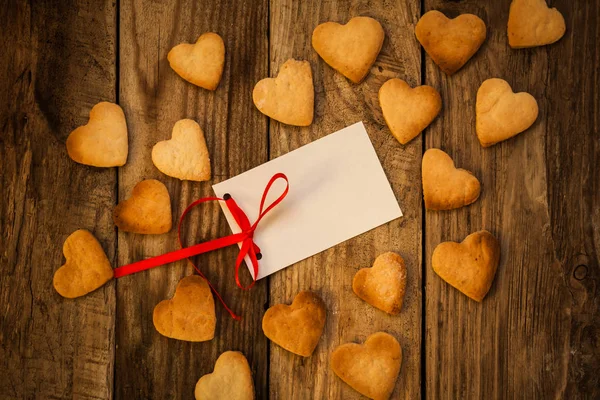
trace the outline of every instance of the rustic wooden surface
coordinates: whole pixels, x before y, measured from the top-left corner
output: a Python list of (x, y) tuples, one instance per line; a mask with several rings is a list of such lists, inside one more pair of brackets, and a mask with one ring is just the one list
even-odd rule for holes
[[(327, 321), (323, 336), (313, 356), (307, 359), (292, 354), (275, 345), (271, 345), (270, 392), (272, 399), (359, 399), (360, 395), (340, 380), (329, 368), (329, 356), (335, 347), (346, 342), (363, 342), (369, 334), (384, 330), (397, 338), (403, 348), (403, 366), (393, 395), (397, 398), (418, 398), (420, 391), (421, 287), (421, 187), (418, 179), (410, 179), (419, 175), (422, 146), (420, 137), (404, 148), (388, 132), (378, 104), (378, 88), (390, 77), (400, 77), (415, 85), (420, 83), (420, 52), (411, 32), (421, 9), (411, 1), (400, 1), (388, 7), (373, 5), (370, 1), (308, 2), (272, 0), (270, 27), (271, 75), (275, 76), (287, 58), (307, 59), (311, 64), (316, 95), (315, 118), (312, 125), (306, 128), (291, 127), (272, 120), (270, 124), (271, 159), (358, 121), (363, 121), (405, 216), (348, 241), (272, 276), (270, 280), (271, 304), (290, 303), (299, 291), (308, 289), (320, 294), (327, 307)], [(386, 34), (381, 53), (367, 78), (359, 85), (354, 84), (323, 62), (312, 48), (310, 40), (314, 27), (329, 20), (344, 23), (354, 15), (368, 15), (381, 22)], [(371, 267), (376, 256), (386, 251), (396, 251), (405, 259), (408, 271), (407, 293), (400, 316), (390, 316), (362, 301), (352, 291), (352, 278), (360, 268)]]
[[(126, 113), (130, 135), (130, 153), (127, 165), (119, 170), (119, 199), (127, 198), (135, 184), (145, 178), (156, 178), (166, 184), (171, 196), (175, 224), (186, 206), (198, 198), (212, 195), (211, 183), (231, 177), (267, 161), (267, 119), (254, 109), (250, 94), (255, 83), (267, 73), (267, 2), (244, 3), (234, 0), (228, 4), (218, 0), (199, 3), (193, 0), (174, 2), (139, 0), (120, 4), (120, 77), (119, 100)], [(229, 306), (245, 316), (241, 322), (232, 320), (217, 301), (216, 308), (218, 319), (215, 340), (202, 343), (191, 343), (168, 339), (156, 333), (151, 314), (157, 302), (172, 297), (178, 280), (194, 272), (187, 261), (121, 279), (117, 282), (116, 366), (115, 397), (125, 399), (136, 398), (177, 399), (190, 398), (199, 377), (212, 371), (216, 359), (225, 350), (241, 350), (248, 358), (254, 375), (257, 398), (267, 397), (268, 343), (261, 330), (261, 319), (267, 299), (268, 281), (263, 281), (250, 291), (237, 290), (231, 265), (238, 252), (234, 247), (196, 257), (199, 266), (227, 301)], [(213, 176), (212, 182), (183, 182), (160, 173), (153, 165), (150, 156), (152, 146), (158, 141), (170, 138), (173, 124), (184, 117), (196, 120), (204, 131), (209, 151)], [(170, 67), (166, 57), (172, 47), (181, 42), (193, 42), (205, 31), (217, 31), (225, 41), (226, 59), (222, 81), (213, 93), (183, 81)], [(166, 252), (177, 247), (177, 232), (174, 228), (170, 233), (156, 236), (119, 233), (118, 260), (121, 265)], [(218, 204), (201, 207), (186, 219), (184, 240), (191, 244), (230, 234)]]
[[(567, 34), (555, 45), (516, 51), (508, 48), (505, 28), (510, 0), (492, 1), (403, 0), (398, 2), (257, 0), (251, 1), (75, 1), (69, 2), (9, 0), (0, 10), (0, 179), (3, 193), (0, 214), (0, 399), (61, 398), (175, 399), (191, 398), (197, 378), (211, 371), (217, 356), (225, 350), (242, 350), (251, 364), (258, 399), (344, 399), (361, 398), (330, 371), (328, 357), (334, 347), (346, 341), (360, 341), (380, 329), (395, 335), (403, 346), (404, 360), (393, 398), (598, 398), (600, 358), (600, 166), (600, 49), (600, 1), (550, 0), (566, 16)], [(121, 279), (83, 298), (65, 301), (51, 287), (53, 273), (62, 263), (62, 241), (76, 229), (85, 228), (95, 233), (114, 266), (156, 255), (177, 246), (176, 232), (155, 236), (117, 233), (111, 222), (112, 206), (129, 196), (135, 183), (151, 177), (165, 182), (171, 195), (174, 223), (189, 201), (212, 193), (210, 186), (359, 120), (363, 120), (405, 216), (263, 280), (249, 293), (234, 288), (231, 264), (237, 250), (232, 248), (197, 257), (198, 264), (244, 321), (235, 323), (218, 304), (216, 340), (196, 345), (163, 338), (154, 329), (151, 316), (154, 305), (173, 294), (176, 283), (194, 270), (183, 262)], [(502, 242), (501, 263), (489, 296), (478, 305), (440, 280), (431, 269), (430, 258), (435, 246), (445, 240), (461, 241), (470, 232), (486, 228)], [(356, 15), (376, 17), (387, 34), (380, 56), (364, 83), (353, 85), (320, 60), (310, 45), (311, 32), (321, 21), (343, 22)], [(441, 73), (414, 39), (414, 26), (421, 14), (435, 8), (452, 16), (467, 12), (479, 15), (488, 25), (488, 40), (465, 68), (450, 78)], [(538, 100), (541, 113), (534, 127), (519, 136), (488, 149), (480, 147), (474, 131), (474, 97), (481, 82), (491, 76), (506, 79), (515, 90), (531, 92)], [(310, 61), (316, 90), (315, 122), (308, 128), (292, 128), (267, 119), (252, 105), (251, 90), (260, 78), (276, 75), (281, 64), (291, 57)], [(102, 100), (119, 102), (128, 120), (130, 152), (126, 167), (102, 170), (77, 164), (68, 159), (64, 144), (71, 129), (86, 123), (91, 106)], [(264, 309), (270, 305), (289, 301), (302, 289), (314, 290), (323, 297), (328, 309), (327, 326), (314, 355), (306, 360), (267, 342), (259, 327)], [(381, 83), (392, 77), (432, 85), (442, 92), (443, 111), (430, 128), (407, 146), (400, 146), (386, 129), (376, 97)], [(481, 199), (467, 208), (445, 212), (424, 211), (421, 200), (420, 161), (424, 149), (437, 146), (451, 154), (459, 166), (472, 170), (484, 185)], [(214, 177), (211, 183), (182, 182), (159, 173), (150, 162), (150, 149), (156, 142), (170, 137), (172, 126), (180, 118), (195, 118), (206, 134)], [(392, 318), (365, 304), (351, 293), (352, 275), (388, 249), (401, 253), (408, 265), (408, 287), (402, 314)], [(165, 54), (178, 42), (192, 42), (204, 31), (216, 31), (225, 39), (226, 61), (222, 82), (214, 93), (182, 81), (169, 67)], [(185, 239), (189, 244), (229, 233), (217, 205), (194, 212), (185, 227)]]
[(116, 260), (116, 236), (111, 219), (111, 211), (116, 199), (116, 170), (94, 168), (74, 163), (66, 155), (65, 141), (70, 131), (86, 122), (91, 106), (103, 100), (115, 101), (116, 9), (112, 1), (77, 1), (72, 5), (41, 2), (11, 1), (0, 8), (0, 175), (2, 197), (0, 214), (0, 399), (50, 399), (67, 398), (98, 399), (111, 397), (113, 389), (115, 306), (115, 286), (112, 282), (84, 298), (67, 300), (58, 295), (51, 284), (54, 272), (62, 263), (62, 243), (74, 231), (80, 228), (88, 229), (97, 237), (112, 263)]
[[(480, 16), (487, 24), (488, 39), (468, 65), (452, 77), (445, 76), (427, 56), (425, 82), (441, 91), (445, 109), (426, 135), (426, 148), (437, 147), (449, 152), (459, 167), (472, 170), (482, 183), (482, 197), (471, 206), (448, 212), (427, 212), (425, 226), (426, 338), (425, 342), (426, 396), (468, 399), (493, 398), (600, 398), (599, 366), (600, 304), (598, 255), (600, 248), (600, 188), (599, 77), (600, 53), (598, 49), (600, 1), (579, 2), (551, 1), (565, 16), (568, 31), (558, 44), (515, 51), (508, 46), (505, 27), (510, 0), (482, 3), (477, 1), (447, 2), (440, 0), (425, 0), (425, 10), (438, 9), (451, 16), (469, 12)], [(462, 241), (468, 234), (483, 229), (489, 230), (500, 240), (501, 260), (494, 283), (486, 299), (479, 305), (443, 282), (431, 269), (431, 255), (436, 245), (443, 241)], [(492, 77), (504, 78), (516, 91), (527, 91), (537, 99), (540, 111), (537, 121), (528, 131), (490, 148), (481, 148), (475, 133), (475, 105), (477, 89), (484, 80)]]

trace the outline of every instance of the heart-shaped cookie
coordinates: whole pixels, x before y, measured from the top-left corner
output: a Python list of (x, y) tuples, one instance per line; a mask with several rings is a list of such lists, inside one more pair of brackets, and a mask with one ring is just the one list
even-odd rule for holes
[(194, 44), (183, 43), (176, 46), (169, 51), (167, 58), (171, 67), (175, 72), (188, 82), (209, 90), (215, 90), (220, 82), (223, 70), (225, 54), (225, 47), (222, 38), (216, 33), (209, 32), (201, 35)]
[(127, 162), (128, 148), (128, 138), (126, 121), (123, 111), (119, 105), (107, 102), (102, 102), (95, 105), (90, 112), (88, 124), (79, 127), (72, 131), (66, 142), (66, 147), (70, 158), (79, 163), (97, 167), (109, 167), (122, 166)]
[(508, 139), (529, 128), (536, 121), (538, 114), (538, 107), (536, 99), (527, 92), (514, 93), (508, 83), (501, 79), (494, 78), (484, 81), (477, 92), (476, 109), (476, 132), (482, 147), (489, 147), (501, 141)]
[(170, 231), (172, 226), (172, 221), (170, 197), (166, 186), (158, 180), (149, 179), (140, 182), (134, 187), (130, 198), (119, 203), (113, 210), (113, 221), (118, 228), (123, 231), (144, 234), (162, 234)]
[(394, 337), (384, 332), (378, 332), (369, 336), (363, 345), (348, 343), (338, 346), (331, 355), (331, 367), (335, 374), (354, 389), (369, 398), (377, 400), (385, 400), (389, 398), (394, 389), (396, 381), (400, 371), (402, 360), (402, 350), (400, 345)]
[(163, 173), (169, 176), (177, 178), (181, 180), (204, 181), (209, 180), (211, 176), (210, 158), (203, 131), (197, 123), (190, 119), (184, 119), (176, 122), (173, 128), (171, 139), (159, 142), (152, 148), (152, 160), (155, 166)]
[(354, 277), (352, 287), (355, 294), (362, 299), (373, 306), (382, 310), (390, 314), (398, 314), (401, 309), (406, 287), (406, 281), (407, 273), (404, 261), (398, 254), (391, 252), (387, 252), (377, 257), (372, 267), (359, 270)]
[(565, 20), (561, 13), (555, 8), (550, 9), (545, 0), (513, 0), (510, 7), (507, 30), (509, 45), (513, 48), (524, 48), (541, 46), (553, 43), (559, 40), (564, 34), (566, 30)]
[(308, 358), (313, 352), (320, 338), (325, 324), (326, 314), (325, 306), (322, 300), (314, 293), (307, 291), (303, 291), (297, 294), (290, 306), (283, 304), (274, 305), (267, 310), (262, 321), (262, 328), (264, 333), (269, 339), (283, 348), (291, 352)]
[(433, 10), (424, 14), (420, 19), (415, 28), (416, 37), (425, 50), (442, 71), (449, 75), (455, 74), (477, 51), (486, 39), (486, 25), (480, 18), (472, 14), (462, 14), (453, 19), (449, 19), (441, 12)]
[(489, 290), (493, 281), (499, 261), (500, 253), (500, 247), (498, 241), (490, 232), (483, 230), (469, 235), (461, 243), (445, 242), (438, 245), (435, 249), (432, 256), (432, 266), (434, 271), (445, 281), (472, 299), (481, 302)]
[(434, 88), (425, 85), (412, 88), (404, 81), (400, 79), (395, 78), (387, 81), (382, 85), (379, 91), (379, 101), (386, 123), (394, 136), (402, 145), (406, 144), (421, 133), (435, 118), (441, 110), (442, 103), (440, 95)]
[(194, 342), (213, 340), (214, 336), (216, 321), (214, 302), (211, 290), (205, 279), (197, 275), (192, 275), (179, 280), (173, 298), (169, 300), (163, 300), (154, 308), (153, 317), (153, 322), (156, 329), (161, 335), (175, 339)]
[(333, 22), (328, 22), (318, 25), (313, 32), (312, 39), (312, 46), (322, 59), (333, 68), (355, 83), (361, 82), (368, 73), (375, 61), (381, 49), (385, 35), (383, 28), (377, 20), (369, 17), (354, 17), (347, 24), (343, 25)]
[(314, 111), (314, 89), (310, 64), (306, 61), (297, 61), (289, 58), (282, 66), (277, 77), (263, 79), (256, 84), (253, 91), (253, 101), (258, 110), (269, 117), (285, 124), (299, 126), (308, 126), (312, 123)]
[(63, 246), (63, 253), (67, 262), (54, 273), (53, 284), (57, 292), (62, 296), (68, 298), (75, 298), (86, 294), (93, 291), (102, 286), (113, 277), (113, 270), (107, 257), (100, 244), (92, 234), (86, 230), (77, 230), (66, 239)]
[(251, 371), (246, 358), (242, 353), (235, 351), (226, 351), (220, 355), (215, 364), (213, 373), (202, 376), (198, 381), (195, 388), (195, 400), (252, 400), (255, 398), (254, 393), (254, 388)]
[(480, 182), (471, 172), (464, 169), (457, 169), (451, 157), (446, 153), (439, 149), (433, 148), (427, 150), (424, 155), (422, 161), (422, 171), (423, 193), (426, 208), (432, 210), (448, 210), (462, 207), (470, 204), (476, 201), (480, 194)]

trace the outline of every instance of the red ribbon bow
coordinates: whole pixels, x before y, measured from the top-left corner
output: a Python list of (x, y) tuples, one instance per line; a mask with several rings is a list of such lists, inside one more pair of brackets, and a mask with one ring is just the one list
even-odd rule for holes
[[(118, 278), (186, 258), (200, 275), (206, 280), (211, 289), (232, 317), (237, 320), (242, 318), (235, 314), (226, 304), (220, 295), (210, 282), (194, 263), (188, 258), (196, 255), (236, 244), (243, 243), (236, 261), (235, 272), (235, 278), (237, 286), (244, 290), (252, 288), (255, 284), (259, 269), (258, 262), (261, 258), (260, 248), (253, 242), (253, 235), (261, 219), (285, 198), (289, 190), (289, 183), (287, 177), (282, 173), (277, 173), (270, 180), (264, 190), (260, 205), (259, 215), (256, 221), (251, 225), (247, 216), (230, 195), (226, 193), (223, 198), (213, 197), (202, 198), (191, 203), (185, 210), (180, 218), (178, 226), (178, 237), (181, 249), (158, 256), (150, 258), (114, 269), (114, 277)], [(210, 201), (224, 201), (242, 232), (184, 248), (181, 238), (181, 228), (184, 219), (191, 209), (198, 205)], [(245, 288), (239, 280), (239, 269), (246, 254), (250, 258), (253, 270), (252, 283)], [(286, 187), (282, 194), (264, 210), (264, 205), (269, 191), (274, 182), (279, 179), (285, 179)]]

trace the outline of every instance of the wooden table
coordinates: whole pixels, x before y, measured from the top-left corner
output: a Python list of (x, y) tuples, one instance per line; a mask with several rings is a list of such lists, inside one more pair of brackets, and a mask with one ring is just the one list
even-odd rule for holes
[[(403, 364), (393, 397), (412, 399), (600, 398), (600, 333), (600, 0), (549, 0), (566, 16), (567, 35), (555, 45), (514, 51), (507, 45), (506, 26), (510, 0), (486, 1), (400, 0), (377, 3), (368, 1), (216, 0), (109, 0), (39, 1), (10, 0), (0, 8), (0, 181), (2, 185), (0, 219), (0, 399), (190, 399), (197, 379), (210, 371), (223, 350), (242, 350), (251, 364), (258, 399), (356, 399), (361, 397), (332, 374), (327, 358), (334, 347), (346, 341), (363, 341), (369, 334), (383, 329), (398, 338), (404, 351)], [(174, 219), (196, 198), (211, 194), (211, 184), (233, 176), (360, 120), (364, 122), (405, 216), (260, 281), (253, 290), (244, 293), (234, 285), (232, 264), (238, 250), (231, 248), (197, 257), (199, 265), (234, 309), (243, 312), (243, 321), (235, 322), (217, 305), (218, 320), (215, 340), (195, 344), (166, 339), (154, 330), (151, 315), (156, 303), (171, 296), (179, 279), (193, 272), (183, 261), (112, 282), (79, 300), (63, 300), (51, 287), (53, 272), (63, 263), (61, 244), (78, 227), (95, 233), (115, 267), (177, 248), (176, 233), (148, 236), (117, 232), (111, 220), (112, 209), (143, 178), (157, 178), (166, 184), (172, 197)], [(381, 21), (387, 35), (380, 55), (365, 82), (355, 86), (320, 60), (310, 45), (313, 28), (328, 20), (343, 22), (356, 15), (369, 15)], [(490, 293), (480, 305), (443, 282), (431, 269), (431, 251), (442, 241), (457, 241), (482, 228), (498, 236), (502, 251), (500, 266)], [(448, 77), (427, 57), (413, 35), (420, 14), (436, 8), (451, 16), (469, 12), (480, 16), (488, 25), (488, 38), (474, 58), (455, 76)], [(486, 150), (476, 140), (474, 106), (477, 87), (490, 76), (506, 79), (515, 90), (531, 92), (539, 102), (540, 117), (529, 131)], [(292, 57), (311, 61), (316, 93), (315, 122), (308, 128), (289, 127), (268, 119), (255, 109), (250, 93), (259, 79), (275, 75), (283, 62)], [(99, 101), (113, 101), (123, 106), (129, 130), (129, 158), (124, 168), (100, 169), (76, 164), (66, 155), (65, 140), (72, 129), (87, 122), (90, 108)], [(261, 332), (261, 318), (267, 306), (289, 301), (303, 288), (318, 292), (328, 306), (327, 326), (313, 357), (300, 358), (270, 343)], [(399, 77), (414, 85), (427, 83), (442, 92), (443, 112), (425, 132), (406, 146), (399, 145), (386, 128), (377, 99), (378, 88), (390, 77)], [(424, 150), (439, 146), (482, 180), (482, 197), (469, 207), (447, 212), (424, 211), (419, 168)], [(205, 183), (181, 182), (161, 174), (150, 161), (151, 145), (170, 136), (173, 124), (181, 118), (194, 118), (205, 130), (215, 178)], [(351, 291), (351, 278), (359, 268), (369, 266), (380, 252), (399, 251), (408, 265), (408, 289), (401, 315), (390, 317), (359, 300)], [(215, 93), (184, 82), (169, 68), (166, 53), (179, 42), (192, 42), (205, 31), (217, 31), (224, 39), (227, 53), (223, 78)], [(194, 244), (230, 232), (217, 205), (195, 211), (185, 229), (185, 242)]]

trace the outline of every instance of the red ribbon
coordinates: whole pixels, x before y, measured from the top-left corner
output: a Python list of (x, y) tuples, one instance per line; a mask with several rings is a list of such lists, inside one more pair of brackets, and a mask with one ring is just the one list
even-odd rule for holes
[[(235, 272), (236, 285), (243, 290), (251, 289), (255, 284), (259, 269), (258, 262), (261, 258), (260, 248), (253, 242), (253, 235), (255, 230), (262, 218), (285, 198), (289, 190), (289, 183), (287, 177), (282, 173), (277, 173), (270, 180), (264, 190), (260, 205), (259, 215), (256, 221), (251, 225), (247, 216), (230, 195), (226, 193), (223, 198), (213, 197), (202, 198), (195, 201), (187, 207), (180, 218), (178, 226), (178, 238), (181, 249), (158, 256), (143, 260), (114, 269), (114, 277), (118, 278), (159, 266), (186, 258), (200, 275), (206, 280), (211, 289), (232, 317), (237, 320), (242, 318), (235, 314), (226, 304), (220, 295), (210, 282), (194, 263), (188, 258), (193, 256), (239, 243), (242, 245), (236, 261)], [(181, 228), (185, 217), (194, 207), (209, 201), (224, 201), (242, 232), (184, 248), (181, 238)], [(252, 283), (245, 288), (239, 280), (239, 269), (246, 254), (250, 257), (253, 270)], [(264, 205), (269, 191), (274, 182), (280, 178), (286, 181), (286, 187), (282, 194), (265, 209)]]

